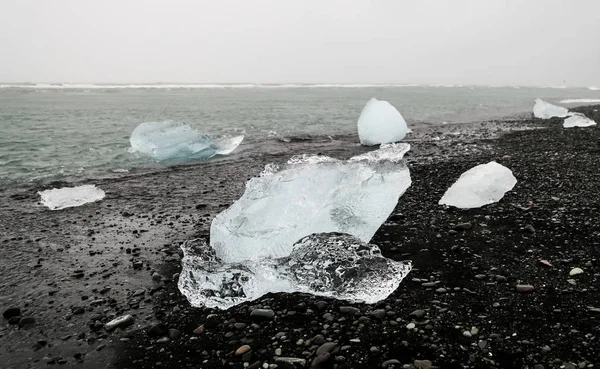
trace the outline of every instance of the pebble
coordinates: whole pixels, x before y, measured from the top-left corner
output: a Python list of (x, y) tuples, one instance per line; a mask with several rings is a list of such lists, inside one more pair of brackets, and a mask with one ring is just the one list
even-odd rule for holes
[(448, 291), (444, 288), (439, 288), (434, 291), (437, 293), (444, 294)]
[(528, 232), (532, 234), (535, 234), (535, 229), (531, 224), (527, 224), (523, 229), (523, 230)]
[(255, 309), (250, 313), (250, 317), (256, 319), (261, 319), (270, 320), (274, 318), (275, 314), (274, 310), (268, 309)]
[(157, 338), (156, 343), (166, 343), (170, 341), (169, 337), (162, 337), (158, 339)]
[(419, 310), (421, 309), (417, 310), (416, 310), (411, 313), (410, 314), (409, 316), (414, 318), (419, 319), (423, 318), (426, 314), (427, 313), (423, 310)]
[(374, 317), (381, 320), (385, 318), (386, 314), (385, 310), (381, 309), (379, 309), (374, 311), (370, 314)]
[(337, 344), (333, 342), (327, 342), (318, 347), (318, 348), (316, 351), (316, 355), (319, 356), (330, 352)]
[(416, 368), (421, 369), (431, 369), (432, 367), (432, 362), (429, 360), (415, 360), (413, 364)]
[(321, 345), (326, 342), (325, 338), (321, 334), (317, 335), (311, 339), (311, 342), (316, 345)]
[(577, 267), (571, 270), (569, 274), (571, 276), (580, 275), (578, 274), (583, 274), (584, 272), (581, 268)]
[(538, 261), (540, 262), (540, 263), (546, 266), (551, 267), (552, 267), (552, 265), (548, 260), (542, 259)]
[(325, 353), (325, 354), (315, 357), (311, 365), (311, 369), (318, 369), (325, 368), (326, 363), (330, 361), (331, 357), (330, 353)]
[(32, 317), (24, 317), (20, 319), (18, 324), (20, 328), (22, 328), (33, 325), (35, 323), (35, 319)]
[(357, 308), (348, 306), (341, 306), (339, 309), (340, 313), (347, 314), (355, 315), (361, 311)]
[(168, 332), (169, 337), (171, 340), (175, 340), (179, 338), (181, 335), (180, 331), (176, 329), (169, 329)]
[(195, 334), (202, 334), (204, 331), (204, 325), (200, 325), (200, 326), (196, 328), (193, 332)]
[(282, 350), (281, 348), (277, 348), (275, 351), (275, 355), (277, 356), (281, 356), (282, 354)]
[(387, 360), (382, 363), (382, 368), (387, 368), (391, 366), (396, 366), (396, 367), (400, 365), (401, 363), (396, 359), (389, 359), (391, 360)]
[(431, 288), (436, 286), (436, 283), (434, 282), (425, 282), (421, 284), (421, 286), (427, 288)]
[(415, 323), (411, 323), (413, 322), (409, 323), (406, 327), (408, 329), (414, 329), (416, 327)]
[(454, 228), (454, 230), (468, 230), (472, 229), (472, 223), (468, 222), (464, 222), (466, 223), (461, 223), (457, 224)]
[(250, 351), (251, 349), (252, 348), (248, 345), (242, 345), (242, 346), (238, 348), (235, 352), (235, 356), (240, 356)]
[(304, 367), (306, 366), (306, 360), (304, 359), (292, 357), (278, 357), (274, 358), (274, 361), (279, 363), (283, 363), (287, 364), (291, 366)]
[(516, 290), (519, 292), (531, 292), (535, 290), (534, 286), (525, 284), (520, 284), (516, 285)]
[(165, 336), (168, 332), (167, 328), (163, 323), (159, 323), (154, 325), (148, 330), (148, 335), (152, 337), (160, 337)]
[(128, 326), (134, 323), (135, 318), (131, 315), (124, 315), (119, 317), (118, 317), (105, 324), (104, 326), (107, 331), (112, 331), (117, 328), (119, 327), (123, 327)]

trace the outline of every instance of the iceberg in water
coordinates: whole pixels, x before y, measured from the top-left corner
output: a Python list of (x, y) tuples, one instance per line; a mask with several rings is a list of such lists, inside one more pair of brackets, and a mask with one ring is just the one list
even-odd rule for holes
[(362, 111), (358, 121), (358, 132), (361, 144), (367, 146), (375, 145), (400, 141), (404, 138), (408, 130), (406, 122), (398, 110), (387, 101), (380, 101), (375, 98), (373, 98), (367, 102)]
[(377, 150), (343, 161), (324, 156), (294, 156), (284, 166), (268, 165), (261, 175), (248, 181), (244, 195), (227, 209), (216, 216), (211, 225), (210, 236), (211, 244), (219, 258), (227, 262), (289, 256), (294, 242), (311, 233), (332, 232), (350, 233), (367, 243), (395, 207), (399, 198), (411, 184), (410, 172), (401, 159), (411, 146), (407, 144), (386, 144)]
[(558, 106), (549, 103), (539, 98), (535, 100), (535, 104), (533, 110), (534, 115), (536, 118), (547, 119), (554, 117), (565, 117), (569, 115), (568, 109)]
[(68, 187), (57, 189), (46, 190), (37, 193), (41, 196), (41, 202), (51, 210), (58, 210), (70, 207), (76, 207), (84, 204), (102, 200), (105, 196), (105, 192), (94, 185), (84, 185), (76, 187)]
[(182, 245), (184, 256), (182, 263), (183, 269), (177, 286), (193, 306), (205, 306), (211, 308), (227, 309), (241, 303), (254, 300), (268, 293), (287, 292), (300, 292), (352, 301), (363, 301), (367, 303), (374, 303), (386, 298), (397, 288), (402, 280), (411, 270), (411, 262), (400, 262), (383, 257), (377, 245), (368, 244), (349, 234), (335, 233), (317, 233), (303, 238), (294, 244), (289, 256), (272, 259), (250, 260), (234, 263), (227, 263), (218, 258), (213, 249), (204, 240), (198, 239), (187, 241)]
[(180, 275), (179, 288), (192, 305), (225, 309), (243, 302), (253, 300), (269, 292), (302, 292), (342, 299), (375, 303), (391, 294), (410, 270), (410, 264), (395, 261), (382, 257), (377, 246), (367, 244), (372, 236), (394, 209), (399, 198), (411, 184), (410, 174), (402, 159), (411, 146), (407, 144), (387, 144), (376, 150), (344, 161), (322, 156), (295, 156), (282, 166), (268, 165), (260, 177), (250, 180), (242, 197), (229, 208), (218, 215), (211, 224), (210, 245), (202, 240), (194, 240), (183, 243), (183, 269)]
[(448, 205), (464, 209), (479, 207), (499, 201), (503, 197), (505, 193), (513, 188), (517, 182), (511, 170), (493, 161), (489, 163), (478, 165), (463, 173), (460, 177), (445, 193), (439, 203), (441, 205)]
[(572, 113), (569, 117), (564, 120), (563, 125), (564, 128), (583, 127), (588, 127), (596, 125), (597, 123), (593, 120), (580, 113)]
[(168, 121), (162, 122), (153, 122), (143, 123), (137, 126), (132, 133), (130, 140), (132, 150), (151, 157), (158, 161), (173, 160), (171, 161), (198, 159), (208, 159), (216, 155), (227, 155), (234, 151), (242, 141), (245, 136), (237, 136), (229, 139), (215, 140), (209, 136), (201, 133), (186, 124)]

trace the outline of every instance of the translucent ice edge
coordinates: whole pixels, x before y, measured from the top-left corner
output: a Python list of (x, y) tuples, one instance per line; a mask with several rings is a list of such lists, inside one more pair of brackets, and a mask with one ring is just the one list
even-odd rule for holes
[(268, 293), (285, 292), (289, 293), (298, 292), (339, 299), (370, 304), (383, 300), (396, 290), (401, 282), (411, 270), (412, 266), (410, 262), (395, 261), (382, 256), (379, 248), (375, 245), (365, 243), (351, 235), (339, 233), (320, 233), (309, 235), (296, 242), (290, 256), (281, 258), (247, 261), (236, 263), (225, 263), (216, 256), (213, 249), (202, 239), (186, 241), (182, 246), (184, 254), (178, 287), (193, 306), (224, 309), (246, 302), (255, 300)]
[(76, 207), (84, 204), (102, 200), (105, 196), (105, 192), (94, 185), (84, 185), (76, 187), (67, 187), (58, 189), (54, 189), (38, 192), (41, 197), (41, 202), (51, 210), (58, 210), (70, 207)]
[(585, 127), (595, 126), (597, 123), (593, 120), (580, 113), (571, 113), (569, 117), (564, 120), (563, 125), (564, 128)]

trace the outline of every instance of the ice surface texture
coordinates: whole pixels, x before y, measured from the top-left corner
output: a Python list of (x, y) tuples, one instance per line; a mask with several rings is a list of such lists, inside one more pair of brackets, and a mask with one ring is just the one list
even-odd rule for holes
[(503, 197), (505, 193), (513, 188), (517, 182), (511, 170), (493, 161), (489, 163), (478, 165), (463, 173), (460, 177), (445, 193), (439, 203), (442, 205), (448, 205), (463, 209), (479, 207), (499, 201)]
[(84, 204), (101, 200), (105, 197), (105, 192), (94, 185), (84, 185), (76, 187), (67, 187), (58, 189), (54, 189), (38, 192), (41, 197), (41, 202), (51, 210), (58, 210), (70, 207), (76, 207)]
[(572, 113), (569, 117), (564, 120), (563, 125), (564, 128), (583, 127), (588, 127), (593, 126), (597, 124), (593, 119), (588, 118), (584, 115), (579, 113)]
[(367, 102), (363, 109), (358, 121), (358, 132), (361, 144), (367, 146), (375, 145), (400, 141), (404, 138), (408, 130), (406, 122), (398, 110), (387, 101), (381, 101), (373, 98)]
[(400, 282), (410, 270), (410, 263), (401, 263), (382, 257), (378, 248), (367, 243), (396, 206), (399, 198), (411, 184), (410, 174), (402, 159), (411, 146), (407, 144), (385, 144), (380, 149), (343, 161), (324, 156), (296, 156), (280, 167), (268, 164), (261, 176), (250, 180), (242, 197), (214, 219), (211, 226), (210, 245), (202, 240), (192, 240), (183, 244), (183, 270), (180, 275), (179, 288), (193, 305), (225, 309), (245, 301), (250, 301), (270, 292), (302, 292), (342, 299), (372, 303), (383, 299), (396, 289)]
[(178, 284), (179, 288), (193, 306), (204, 306), (212, 308), (226, 309), (241, 303), (254, 300), (268, 293), (283, 292), (300, 292), (352, 301), (363, 301), (367, 303), (374, 303), (386, 298), (397, 288), (402, 280), (411, 270), (411, 262), (399, 262), (383, 257), (377, 246), (365, 243), (352, 235), (337, 233), (317, 233), (303, 238), (294, 244), (289, 256), (275, 259), (251, 260), (235, 263), (225, 263), (216, 256), (213, 249), (201, 238), (185, 242), (182, 246), (184, 257), (182, 261), (183, 267)]
[(244, 195), (230, 207), (216, 216), (211, 225), (210, 240), (218, 258), (226, 262), (284, 257), (289, 255), (294, 242), (307, 235), (324, 232), (339, 232), (351, 234), (365, 242), (369, 241), (396, 206), (399, 198), (411, 184), (410, 172), (401, 159), (410, 147), (407, 143), (382, 145), (380, 149), (343, 161), (324, 156), (294, 156), (284, 166), (268, 165), (261, 176), (248, 181)]
[(231, 153), (242, 141), (245, 136), (237, 136), (232, 138), (220, 140), (213, 140), (210, 136), (200, 133), (188, 125), (180, 123), (168, 121), (156, 122), (143, 123), (137, 126), (132, 133), (130, 140), (132, 150), (151, 157), (158, 161), (167, 161), (165, 160), (177, 161), (195, 159), (208, 159), (216, 155), (226, 155)]
[(535, 104), (533, 110), (535, 118), (548, 119), (554, 117), (566, 117), (568, 114), (568, 109), (558, 106), (549, 103), (539, 98), (535, 100)]

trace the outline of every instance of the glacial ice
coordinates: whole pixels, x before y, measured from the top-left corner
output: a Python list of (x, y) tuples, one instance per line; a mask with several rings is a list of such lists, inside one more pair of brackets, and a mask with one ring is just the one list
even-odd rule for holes
[(558, 106), (549, 103), (539, 98), (535, 100), (535, 104), (533, 110), (534, 115), (536, 118), (547, 119), (554, 117), (565, 117), (569, 114), (568, 109)]
[(228, 139), (214, 140), (208, 135), (202, 134), (186, 124), (168, 121), (154, 122), (142, 123), (135, 128), (131, 135), (130, 140), (132, 150), (151, 157), (158, 161), (174, 161), (198, 159), (208, 159), (216, 155), (227, 155), (234, 151), (243, 140), (244, 136), (238, 136)]
[(294, 156), (284, 166), (268, 165), (260, 176), (247, 182), (244, 195), (227, 209), (216, 216), (211, 225), (210, 238), (217, 257), (226, 262), (235, 262), (288, 256), (295, 241), (309, 234), (325, 232), (336, 232), (349, 233), (368, 243), (376, 231), (394, 209), (400, 197), (411, 183), (409, 170), (402, 161), (403, 156), (411, 147), (407, 144), (383, 144), (380, 149), (343, 161), (324, 156)]
[(377, 246), (365, 243), (352, 235), (340, 233), (317, 233), (304, 237), (294, 244), (289, 255), (285, 257), (227, 263), (217, 257), (214, 250), (202, 239), (188, 240), (181, 246), (184, 253), (182, 264), (183, 268), (178, 284), (180, 290), (193, 306), (205, 306), (211, 308), (227, 309), (241, 303), (254, 300), (268, 293), (285, 292), (299, 292), (353, 301), (362, 301), (366, 303), (374, 303), (386, 298), (397, 288), (402, 280), (411, 270), (411, 262), (400, 262), (383, 257)]
[(511, 190), (517, 182), (511, 170), (493, 161), (489, 163), (478, 165), (463, 173), (460, 177), (445, 193), (439, 203), (441, 205), (448, 205), (464, 209), (479, 207), (499, 201), (503, 197), (506, 192)]
[(386, 143), (401, 141), (405, 136), (408, 130), (406, 122), (398, 110), (387, 101), (381, 101), (373, 98), (367, 102), (362, 111), (358, 121), (358, 132), (361, 145), (370, 146)]
[(593, 120), (580, 113), (572, 113), (569, 117), (564, 120), (563, 125), (564, 128), (583, 127), (588, 127), (596, 125), (597, 123)]
[(324, 156), (294, 156), (284, 165), (267, 165), (261, 176), (250, 180), (242, 197), (229, 208), (218, 215), (211, 224), (210, 245), (201, 239), (187, 241), (182, 246), (184, 255), (178, 287), (193, 306), (204, 306), (225, 309), (243, 302), (254, 300), (269, 292), (301, 292), (347, 300), (373, 303), (385, 298), (395, 290), (411, 268), (410, 263), (399, 262), (382, 257), (378, 246), (366, 244), (396, 206), (399, 198), (411, 184), (410, 173), (402, 159), (410, 147), (407, 143), (381, 145), (380, 149), (356, 156), (344, 161)]
[(72, 187), (68, 187), (57, 189), (52, 189), (39, 192), (37, 193), (40, 195), (42, 204), (46, 206), (51, 210), (58, 210), (70, 207), (76, 207), (84, 204), (101, 200), (105, 197), (105, 192), (94, 185), (81, 185), (83, 186)]

